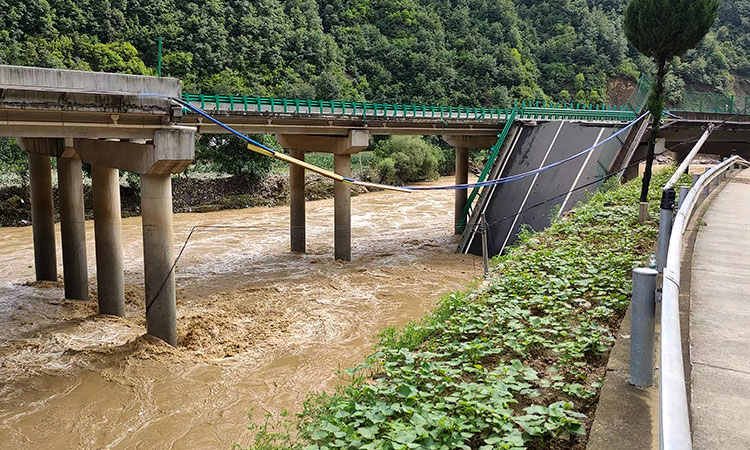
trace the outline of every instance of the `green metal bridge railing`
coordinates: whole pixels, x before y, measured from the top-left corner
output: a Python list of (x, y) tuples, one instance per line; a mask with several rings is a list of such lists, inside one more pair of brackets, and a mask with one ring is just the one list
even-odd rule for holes
[(369, 117), (438, 118), (443, 120), (448, 119), (489, 120), (506, 121), (513, 110), (517, 111), (516, 118), (535, 119), (552, 119), (614, 121), (629, 121), (635, 119), (635, 113), (630, 106), (601, 105), (573, 103), (522, 102), (511, 108), (458, 107), (448, 106), (334, 101), (224, 95), (183, 94), (183, 100), (208, 111), (267, 112), (273, 113), (360, 116), (365, 120)]
[[(514, 108), (504, 126), (502, 132), (498, 135), (498, 139), (491, 149), (485, 166), (478, 179), (478, 184), (486, 181), (489, 174), (492, 169), (514, 123), (518, 110)], [(473, 213), (474, 203), (482, 189), (478, 186), (473, 188), (468, 198), (461, 217), (458, 223), (458, 229), (463, 230), (467, 222)]]
[[(711, 113), (720, 114), (740, 114), (745, 115), (750, 113), (750, 96), (738, 97), (720, 92), (716, 91), (710, 92), (704, 92), (693, 90), (685, 90), (681, 99), (667, 104), (666, 110), (677, 112)], [(648, 77), (644, 74), (642, 74), (635, 92), (629, 103), (633, 109), (639, 109), (646, 105), (651, 88), (651, 83)]]

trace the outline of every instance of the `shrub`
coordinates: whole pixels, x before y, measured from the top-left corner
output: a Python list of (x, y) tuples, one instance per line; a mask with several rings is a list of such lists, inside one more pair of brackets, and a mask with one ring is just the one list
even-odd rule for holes
[(375, 149), (376, 158), (375, 167), (375, 176), (380, 182), (394, 184), (401, 184), (437, 178), (444, 157), (439, 147), (430, 144), (420, 137), (416, 136), (394, 136), (378, 143)]

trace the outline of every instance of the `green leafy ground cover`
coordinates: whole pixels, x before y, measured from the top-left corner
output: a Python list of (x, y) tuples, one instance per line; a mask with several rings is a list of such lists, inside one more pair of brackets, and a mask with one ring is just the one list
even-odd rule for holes
[[(654, 220), (639, 226), (637, 208), (640, 184), (639, 180), (599, 191), (563, 220), (559, 220), (541, 233), (524, 232), (518, 244), (507, 254), (494, 259), (492, 277), (471, 292), (448, 294), (430, 315), (399, 330), (385, 330), (374, 354), (361, 365), (348, 373), (353, 379), (334, 393), (310, 397), (297, 419), (297, 431), (276, 433), (257, 425), (255, 448), (331, 449), (336, 448), (387, 449), (433, 448), (438, 449), (583, 449), (615, 334), (630, 301), (632, 268), (643, 264), (655, 242), (658, 228)], [(671, 170), (656, 174), (650, 193), (653, 217), (657, 217), (658, 198)]]

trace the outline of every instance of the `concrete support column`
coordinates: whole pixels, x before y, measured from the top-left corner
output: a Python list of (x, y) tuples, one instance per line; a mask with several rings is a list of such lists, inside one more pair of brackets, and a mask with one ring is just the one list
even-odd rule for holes
[[(351, 189), (350, 185), (336, 181), (334, 193), (334, 253), (337, 260), (351, 261)], [(335, 173), (347, 177), (351, 177), (351, 155), (347, 154), (334, 154), (334, 167)]]
[[(296, 165), (290, 165), (289, 171), (290, 179), (290, 224), (291, 252), (305, 253), (306, 249), (305, 200), (305, 172), (304, 168)], [(294, 158), (304, 161), (304, 151), (297, 149), (290, 149), (290, 155)]]
[(176, 304), (174, 274), (171, 269), (174, 262), (173, 251), (173, 226), (172, 207), (171, 174), (141, 174), (141, 200), (144, 258), (144, 266), (146, 301), (146, 317), (147, 333), (157, 337), (174, 346), (177, 342), (176, 323)]
[(119, 184), (119, 169), (95, 165), (92, 168), (92, 180), (96, 257), (98, 297), (99, 313), (124, 317), (125, 309), (121, 231), (121, 208)]
[[(458, 147), (455, 150), (455, 185), (464, 184), (468, 183), (469, 149)], [(461, 234), (464, 227), (460, 223), (462, 217), (467, 203), (467, 195), (468, 191), (465, 189), (460, 189), (455, 191), (455, 213), (454, 211), (455, 234)]]
[(88, 285), (85, 221), (83, 199), (83, 178), (81, 161), (78, 156), (58, 158), (58, 179), (60, 207), (60, 220), (65, 298), (72, 299), (86, 300), (89, 298)]
[(44, 155), (29, 153), (31, 207), (35, 270), (37, 281), (43, 280), (56, 281), (57, 277), (55, 239), (54, 226), (54, 211), (51, 178), (50, 157)]

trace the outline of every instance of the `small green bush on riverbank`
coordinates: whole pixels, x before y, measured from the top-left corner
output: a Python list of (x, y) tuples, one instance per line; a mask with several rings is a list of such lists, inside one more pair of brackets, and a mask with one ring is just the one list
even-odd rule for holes
[[(438, 449), (510, 449), (585, 448), (585, 437), (594, 411), (613, 338), (630, 300), (631, 269), (644, 263), (656, 239), (656, 221), (641, 225), (637, 222), (638, 181), (597, 193), (568, 216), (539, 233), (525, 232), (511, 252), (494, 259), (492, 276), (473, 292), (451, 294), (443, 299), (433, 313), (398, 330), (385, 330), (374, 354), (350, 373), (353, 381), (331, 393), (309, 398), (298, 418), (298, 438), (281, 441), (258, 441), (256, 448), (290, 447), (308, 449), (356, 448), (369, 449), (433, 448)], [(657, 174), (651, 190), (652, 217), (656, 216), (660, 186), (668, 179), (669, 171)]]

